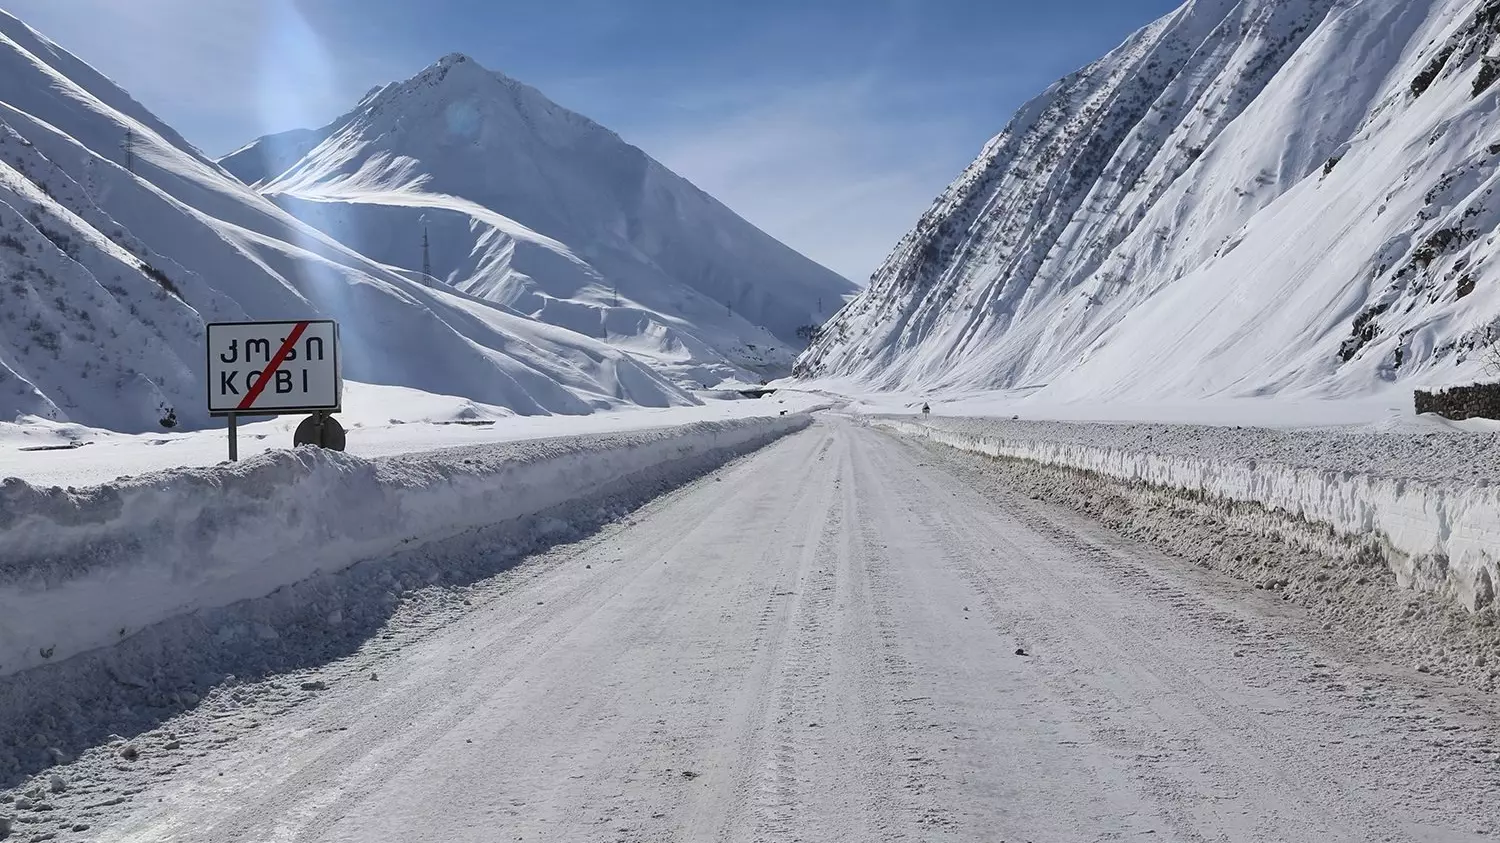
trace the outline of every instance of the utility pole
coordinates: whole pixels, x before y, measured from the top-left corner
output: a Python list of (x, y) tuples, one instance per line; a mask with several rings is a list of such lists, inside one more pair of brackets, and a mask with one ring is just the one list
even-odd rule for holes
[(427, 224), (425, 214), (422, 218), (423, 229), (422, 240), (422, 271), (424, 275), (431, 277), (432, 273), (430, 258), (430, 244)]

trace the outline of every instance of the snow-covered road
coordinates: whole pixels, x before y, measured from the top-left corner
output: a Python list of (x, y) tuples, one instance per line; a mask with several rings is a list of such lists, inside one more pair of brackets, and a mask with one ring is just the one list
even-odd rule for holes
[[(180, 747), (139, 739), (140, 759), (77, 762), (53, 811), (101, 841), (785, 841), (986, 840), (1480, 841), (1500, 836), (1496, 703), (1413, 672), (1361, 660), (1278, 599), (1135, 545), (1080, 517), (966, 478), (956, 463), (979, 458), (911, 443), (837, 419), (828, 419), (651, 503), (624, 522), (528, 562), (443, 618), (404, 619), (356, 653), (301, 676), (243, 686), (232, 707), (192, 712), (167, 725)], [(77, 840), (69, 825), (17, 824), (18, 839), (44, 829)]]

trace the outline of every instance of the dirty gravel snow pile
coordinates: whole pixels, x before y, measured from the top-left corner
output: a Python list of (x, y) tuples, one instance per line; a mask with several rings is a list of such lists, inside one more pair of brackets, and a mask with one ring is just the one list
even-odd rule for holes
[(1370, 543), (1393, 569), (1400, 587), (1441, 595), (1474, 612), (1493, 607), (1500, 570), (1500, 466), (1495, 460), (1500, 434), (1463, 432), (1377, 433), (1331, 430), (1284, 430), (1156, 424), (1085, 424), (968, 418), (876, 418), (870, 424), (965, 450), (1092, 472), (1112, 478), (1182, 491), (1211, 499), (1252, 503), (1299, 520), (1328, 526), (1334, 534)]
[(167, 619), (266, 595), (312, 577), (481, 527), (530, 516), (575, 500), (596, 497), (624, 484), (644, 487), (692, 462), (741, 454), (811, 423), (806, 415), (696, 423), (677, 427), (452, 449), (372, 460), (313, 449), (269, 452), (234, 465), (174, 470), (82, 489), (40, 488), (12, 478), (0, 484), (0, 677), (113, 644)]

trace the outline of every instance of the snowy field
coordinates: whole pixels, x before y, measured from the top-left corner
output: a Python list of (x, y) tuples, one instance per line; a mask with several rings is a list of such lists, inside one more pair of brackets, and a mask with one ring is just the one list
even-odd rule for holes
[(469, 446), (419, 454), (369, 459), (312, 448), (271, 451), (230, 466), (177, 469), (77, 490), (43, 489), (15, 479), (0, 484), (0, 676), (109, 645), (170, 618), (264, 596), (307, 579), (470, 530), (512, 521), (600, 494), (613, 485), (646, 477), (693, 458), (747, 451), (809, 423), (807, 414), (699, 422), (617, 433)]
[[(698, 407), (638, 408), (576, 416), (519, 416), (504, 408), (402, 388), (348, 382), (345, 388), (345, 411), (337, 416), (347, 429), (349, 454), (370, 458), (465, 445), (516, 441), (556, 436), (614, 432), (729, 419), (775, 416), (784, 410), (793, 413), (830, 403), (825, 397), (787, 390), (760, 399), (712, 400)], [(86, 486), (170, 468), (214, 465), (227, 459), (227, 427), (181, 433), (124, 434), (72, 425), (36, 421), (26, 424), (0, 424), (0, 478), (15, 477), (34, 485)], [(240, 459), (271, 450), (290, 448), (294, 429), (303, 416), (286, 416), (239, 426)], [(64, 445), (79, 446), (68, 450), (26, 450)]]
[[(517, 533), (475, 532), (233, 607), (177, 619), (108, 649), (0, 680), (0, 771), (0, 808), (21, 840), (215, 843), (522, 840), (753, 841), (1235, 840), (1316, 843), (1494, 841), (1500, 757), (1494, 699), (1351, 644), (1342, 616), (1214, 571), (1040, 499), (976, 455), (906, 440), (826, 415), (813, 425), (592, 530), (587, 512), (563, 515), (577, 529), (543, 552), (517, 558)], [(5, 716), (5, 689), (28, 688), (47, 703), (23, 719)], [(1206, 520), (1187, 531), (1207, 550), (1234, 525)]]

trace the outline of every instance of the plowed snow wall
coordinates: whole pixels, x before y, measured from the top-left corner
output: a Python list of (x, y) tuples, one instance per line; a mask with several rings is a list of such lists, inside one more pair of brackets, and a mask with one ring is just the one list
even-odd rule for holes
[(705, 422), (670, 428), (471, 447), (372, 460), (311, 448), (270, 452), (236, 464), (169, 471), (85, 489), (39, 488), (11, 478), (0, 485), (0, 676), (116, 642), (145, 627), (179, 615), (265, 595), (319, 572), (326, 573), (478, 527), (529, 516), (704, 455), (745, 453), (811, 423), (805, 414), (784, 417)]
[[(1326, 525), (1339, 534), (1375, 542), (1386, 557), (1402, 587), (1443, 594), (1474, 611), (1493, 605), (1500, 567), (1500, 487), (1482, 479), (1473, 481), (1421, 479), (1331, 468), (1297, 466), (1244, 456), (1243, 442), (1223, 449), (1225, 456), (1172, 453), (986, 432), (984, 428), (1003, 429), (1007, 423), (969, 420), (875, 418), (871, 424), (902, 434), (996, 457), (1021, 459), (1093, 472), (1116, 479), (1145, 483), (1219, 499), (1254, 503), (1292, 518)], [(1109, 425), (1094, 425), (1100, 439), (1109, 439)], [(1213, 452), (1213, 441), (1198, 442), (1199, 451)], [(1229, 443), (1239, 429), (1225, 429), (1220, 433)]]

